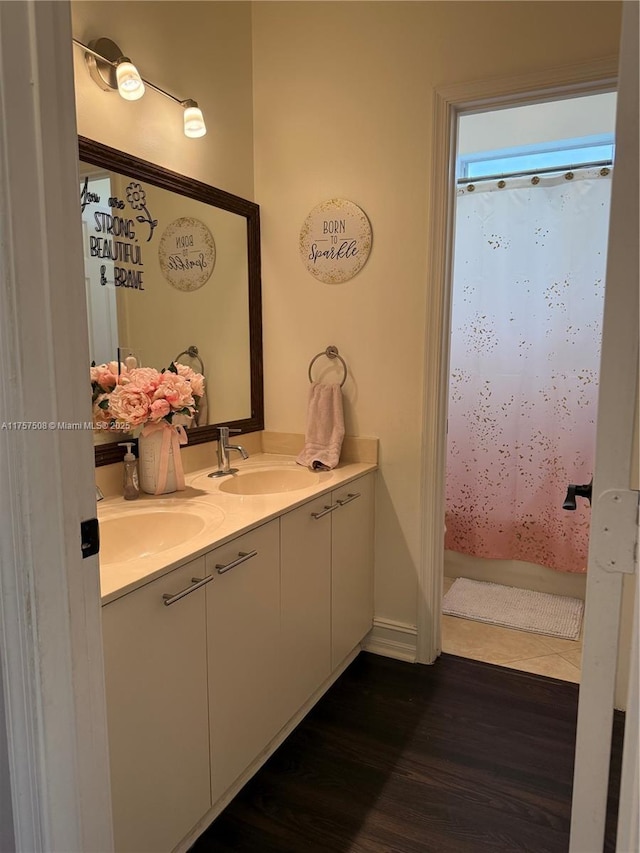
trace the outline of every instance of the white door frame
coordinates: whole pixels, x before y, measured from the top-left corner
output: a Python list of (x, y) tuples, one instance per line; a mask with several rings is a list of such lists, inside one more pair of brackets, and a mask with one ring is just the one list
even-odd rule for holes
[(99, 565), (97, 556), (81, 559), (80, 520), (96, 517), (92, 429), (60, 429), (57, 423), (84, 424), (91, 421), (88, 372), (89, 356), (78, 191), (78, 156), (72, 60), (72, 36), (69, 3), (50, 0), (0, 3), (0, 425), (0, 547), (0, 668), (2, 675), (0, 722), (7, 725), (7, 766), (0, 767), (0, 776), (11, 785), (0, 790), (1, 809), (6, 815), (10, 795), (15, 850), (39, 853), (102, 853), (113, 849), (111, 819), (100, 609)]
[(444, 565), (443, 543), (445, 510), (446, 438), (452, 287), (451, 277), (454, 235), (455, 167), (457, 120), (459, 113), (525, 105), (550, 100), (611, 91), (616, 89), (618, 61), (614, 56), (583, 64), (570, 65), (526, 75), (458, 84), (434, 90), (432, 157), (430, 180), (430, 220), (428, 245), (427, 302), (425, 340), (421, 474), (421, 556), (418, 579), (416, 662), (433, 663), (441, 651), (441, 611)]

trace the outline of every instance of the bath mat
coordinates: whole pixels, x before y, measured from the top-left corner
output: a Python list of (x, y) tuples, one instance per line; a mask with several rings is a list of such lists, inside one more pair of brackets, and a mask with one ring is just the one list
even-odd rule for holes
[(443, 613), (464, 618), (535, 633), (574, 640), (579, 636), (584, 607), (584, 601), (574, 598), (532, 591), (498, 584), (457, 578), (443, 598)]

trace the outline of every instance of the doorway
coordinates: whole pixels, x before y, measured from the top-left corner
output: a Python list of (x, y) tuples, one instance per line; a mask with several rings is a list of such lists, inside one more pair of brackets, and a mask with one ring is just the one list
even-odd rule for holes
[(563, 500), (569, 483), (588, 485), (593, 473), (598, 377), (615, 127), (615, 92), (458, 115), (447, 441), (444, 583), (443, 651), (575, 682), (580, 681), (581, 633), (590, 513), (587, 500)]
[(433, 111), (432, 164), (429, 183), (429, 230), (427, 244), (427, 298), (425, 332), (424, 371), (425, 404), (423, 408), (421, 468), (422, 474), (422, 543), (418, 576), (419, 591), (417, 617), (416, 662), (433, 663), (442, 651), (441, 620), (441, 603), (443, 595), (444, 559), (443, 537), (445, 506), (450, 329), (451, 325), (451, 298), (458, 119), (460, 115), (542, 103), (552, 100), (615, 92), (617, 84), (617, 62), (612, 58), (539, 73), (443, 86), (434, 90)]

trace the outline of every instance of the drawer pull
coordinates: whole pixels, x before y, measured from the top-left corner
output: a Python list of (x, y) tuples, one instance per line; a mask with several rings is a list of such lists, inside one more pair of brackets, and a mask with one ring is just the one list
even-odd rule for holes
[(337, 502), (338, 505), (343, 506), (360, 497), (362, 493), (348, 493), (347, 497), (343, 499), (338, 499)]
[(214, 575), (209, 575), (204, 578), (192, 578), (192, 584), (188, 587), (175, 594), (166, 593), (162, 596), (165, 606), (169, 606), (187, 595), (206, 585), (208, 583), (213, 579)]
[(238, 552), (238, 558), (227, 564), (216, 564), (215, 568), (220, 575), (232, 569), (242, 563), (258, 554), (257, 549), (250, 552)]
[(332, 512), (338, 508), (337, 504), (329, 506), (325, 506), (323, 510), (319, 512), (311, 513), (311, 518), (318, 519)]

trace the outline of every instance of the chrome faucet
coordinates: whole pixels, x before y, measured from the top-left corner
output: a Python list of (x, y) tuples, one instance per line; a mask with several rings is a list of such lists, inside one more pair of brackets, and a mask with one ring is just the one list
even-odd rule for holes
[(239, 432), (241, 431), (224, 426), (218, 428), (218, 444), (217, 448), (218, 470), (209, 474), (208, 477), (219, 477), (237, 473), (238, 469), (230, 467), (229, 451), (233, 450), (239, 453), (245, 461), (249, 455), (242, 445), (233, 445), (229, 444), (229, 436), (230, 432)]

